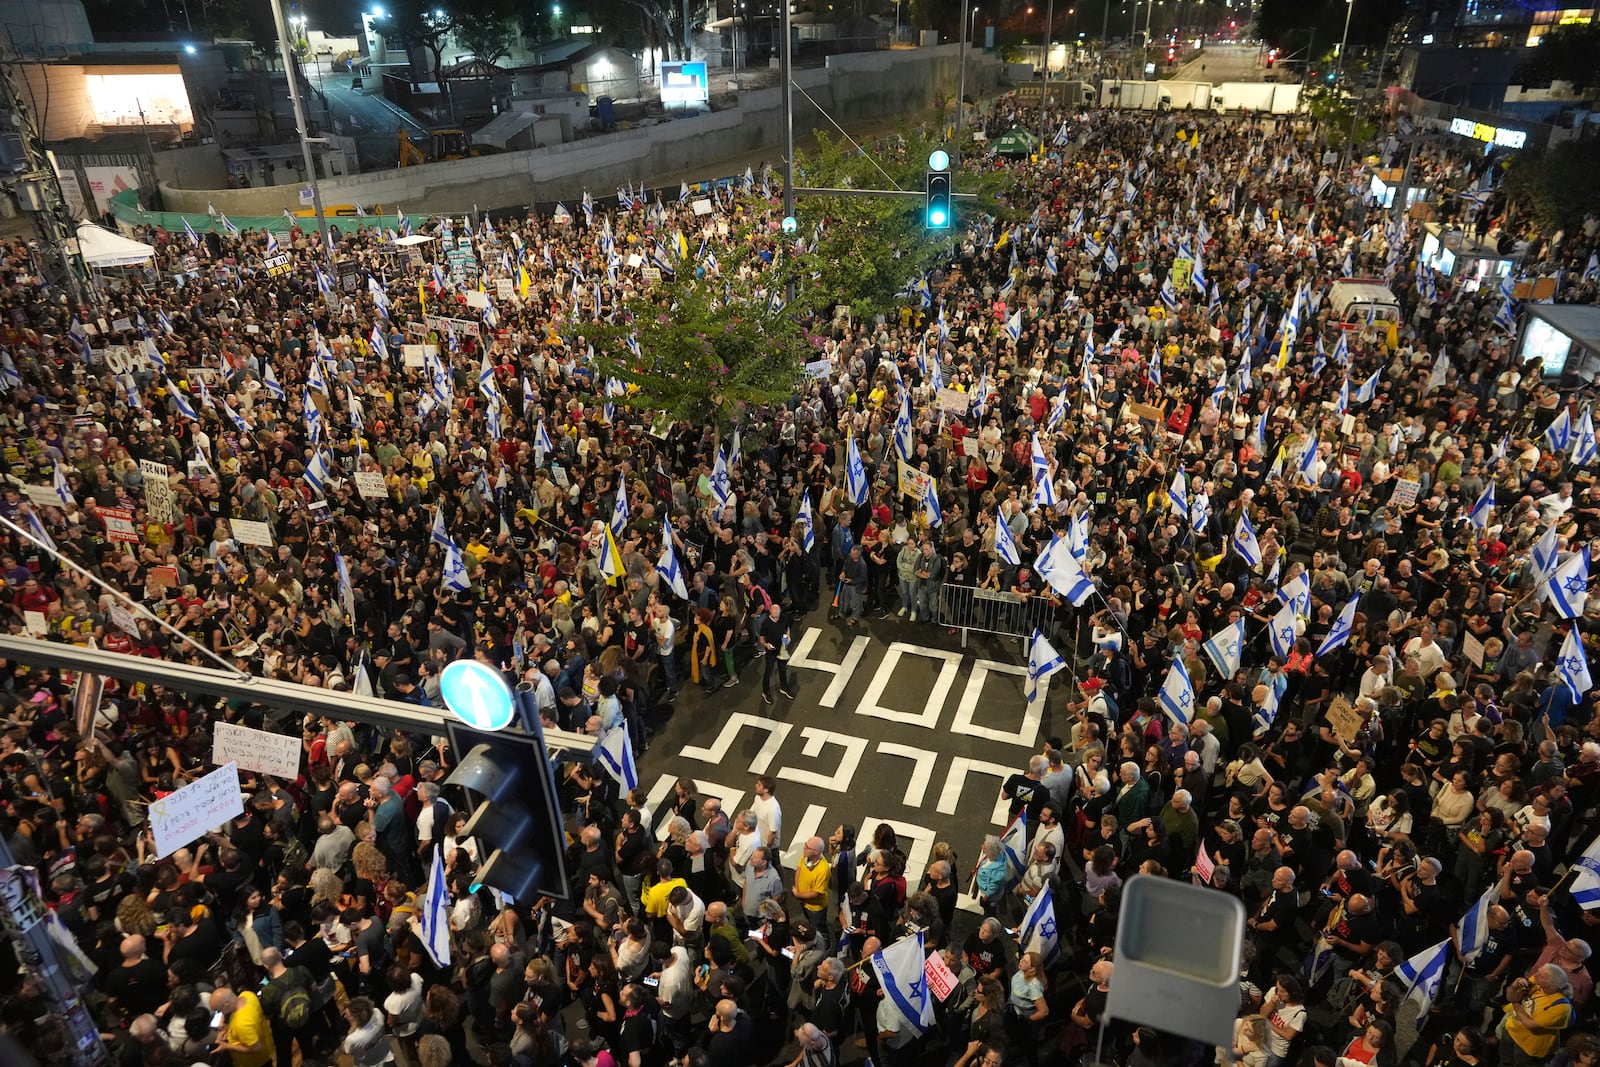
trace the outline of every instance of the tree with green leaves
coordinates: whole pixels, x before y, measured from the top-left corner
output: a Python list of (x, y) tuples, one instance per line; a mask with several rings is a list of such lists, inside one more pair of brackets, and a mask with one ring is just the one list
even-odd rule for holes
[(620, 309), (613, 323), (584, 324), (584, 334), (594, 344), (597, 372), (604, 378), (616, 378), (638, 390), (635, 402), (692, 424), (713, 425), (724, 431), (791, 396), (797, 389), (812, 349), (795, 307), (784, 304), (781, 297), (794, 265), (781, 258), (773, 268), (753, 270), (755, 253), (747, 231), (733, 245), (744, 250), (736, 257), (726, 253), (716, 270), (670, 249), (677, 272), (649, 286)]
[[(969, 166), (955, 172), (954, 191), (978, 193), (980, 201), (957, 204), (955, 221), (949, 230), (929, 230), (924, 223), (922, 203), (917, 199), (808, 198), (797, 206), (798, 236), (805, 242), (799, 300), (819, 314), (841, 304), (849, 307), (858, 320), (887, 311), (909, 283), (951, 256), (951, 245), (974, 212), (999, 213), (995, 198), (1004, 181), (992, 172)], [(797, 183), (813, 187), (924, 190), (929, 154), (935, 149), (948, 147), (930, 131), (904, 131), (862, 150), (817, 131), (817, 151), (797, 154)]]
[(431, 57), (430, 71), (434, 81), (442, 78), (442, 53), (445, 42), (455, 28), (455, 18), (448, 10), (435, 6), (441, 0), (396, 0), (386, 7), (386, 17), (380, 26), (385, 38), (399, 43), (408, 48), (420, 48)]
[(1587, 214), (1600, 214), (1600, 183), (1595, 182), (1595, 175), (1600, 172), (1600, 140), (1591, 137), (1564, 142), (1538, 153), (1517, 153), (1506, 163), (1504, 187), (1514, 206), (1529, 213), (1546, 233), (1579, 227)]
[(482, 62), (493, 64), (508, 56), (515, 38), (513, 19), (516, 14), (516, 5), (508, 0), (476, 0), (472, 7), (454, 16), (454, 35), (458, 44)]
[(1579, 91), (1600, 87), (1600, 27), (1599, 23), (1558, 26), (1542, 37), (1537, 48), (1530, 50), (1529, 58), (1518, 67), (1517, 73), (1524, 85), (1546, 87), (1555, 81), (1568, 81)]

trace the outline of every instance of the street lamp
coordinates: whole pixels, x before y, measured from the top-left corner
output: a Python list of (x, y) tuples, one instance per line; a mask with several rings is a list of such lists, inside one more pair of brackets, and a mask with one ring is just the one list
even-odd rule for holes
[(1335, 79), (1336, 83), (1342, 81), (1342, 69), (1351, 16), (1353, 10), (1354, 0), (1346, 0), (1347, 10), (1341, 42), (1336, 62), (1336, 68)]
[(968, 43), (972, 35), (972, 29), (979, 6), (974, 4), (971, 10), (971, 18), (963, 17), (961, 21), (960, 64), (954, 133), (954, 139), (958, 160), (962, 158), (961, 136), (964, 106), (964, 91), (967, 61), (967, 53)]

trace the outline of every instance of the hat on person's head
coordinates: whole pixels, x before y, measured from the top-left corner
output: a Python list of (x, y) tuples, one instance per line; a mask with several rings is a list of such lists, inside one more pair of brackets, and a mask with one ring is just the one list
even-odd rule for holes
[(1084, 690), (1096, 690), (1101, 689), (1104, 685), (1104, 680), (1097, 678), (1085, 678), (1080, 683), (1080, 687)]

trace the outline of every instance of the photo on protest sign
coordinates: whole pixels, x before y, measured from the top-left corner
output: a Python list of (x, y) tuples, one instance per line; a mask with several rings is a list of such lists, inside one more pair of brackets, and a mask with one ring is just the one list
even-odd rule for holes
[(150, 804), (149, 811), (150, 826), (155, 845), (155, 859), (162, 859), (206, 834), (216, 830), (243, 812), (243, 798), (240, 790), (237, 765), (230, 762), (190, 784)]
[(257, 771), (285, 781), (293, 780), (298, 774), (303, 749), (301, 739), (297, 736), (276, 734), (223, 722), (214, 724), (212, 762), (219, 765), (232, 762), (242, 769)]

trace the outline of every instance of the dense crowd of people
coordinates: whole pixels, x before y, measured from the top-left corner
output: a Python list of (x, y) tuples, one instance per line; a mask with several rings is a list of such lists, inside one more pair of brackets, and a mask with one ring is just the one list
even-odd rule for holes
[[(781, 716), (804, 708), (811, 682), (784, 661), (803, 626), (918, 627), (942, 640), (946, 588), (985, 588), (1048, 604), (1040, 630), (1065, 653), (1040, 752), (1004, 786), (1016, 823), (939, 844), (916, 883), (891, 824), (787, 841), (775, 782), (759, 778), (748, 810), (726, 811), (685, 777), (658, 811), (600, 760), (561, 764), (571, 900), (509, 901), (474, 878), (483, 859), (445, 740), (113, 680), (90, 732), (73, 721), (70, 674), (13, 662), (0, 678), (3, 832), (93, 974), (90, 1000), (114, 1063), (566, 1064), (875, 1065), (1111, 1062), (1369, 1065), (1594, 1064), (1589, 942), (1600, 882), (1581, 862), (1600, 785), (1600, 715), (1558, 650), (1586, 625), (1582, 589), (1548, 594), (1549, 566), (1586, 552), (1600, 522), (1586, 398), (1515, 359), (1508, 295), (1417, 267), (1422, 227), (1371, 204), (1365, 174), (1326, 155), (1314, 123), (1202, 119), (1101, 110), (1051, 118), (1060, 135), (1033, 159), (984, 161), (1008, 182), (1013, 219), (968, 219), (951, 252), (884, 321), (814, 324), (831, 370), (739, 428), (665, 423), (593, 371), (584, 325), (640, 290), (655, 250), (749, 243), (768, 261), (783, 241), (771, 182), (734, 180), (705, 218), (670, 194), (464, 228), (414, 259), (379, 232), (342, 236), (337, 256), (371, 282), (343, 292), (299, 230), (272, 237), (296, 269), (261, 273), (267, 237), (147, 232), (159, 265), (89, 312), (41, 285), (21, 244), (0, 254), (4, 595), (10, 631), (438, 707), (442, 666), (472, 656), (530, 684), (545, 724), (602, 736), (624, 729), (641, 756), (660, 717), (685, 702), (709, 721), (752, 688)], [(1232, 1049), (1106, 1018), (1123, 881), (1141, 872), (1240, 896), (1250, 916)], [(207, 772), (219, 722), (301, 736), (304, 760), (293, 781), (243, 771), (244, 812), (220, 831), (158, 856), (146, 808)], [(1469, 203), (1486, 230), (1506, 209), (1474, 141), (1390, 141), (1441, 211)], [(1524, 235), (1517, 277), (1556, 277), (1562, 301), (1593, 302), (1595, 219), (1577, 233)], [(874, 956), (911, 937), (953, 976), (929, 1023), (886, 994)], [(8, 977), (0, 1024), (43, 1064), (66, 1061), (60, 1017), (35, 976)], [(1401, 314), (1335, 328), (1326, 294), (1340, 276), (1386, 278)], [(445, 869), (451, 965), (424, 946), (422, 889), (437, 851)], [(979, 117), (991, 138), (1040, 117), (1006, 99)], [(935, 484), (933, 500), (902, 492), (893, 449)], [(1061, 550), (1094, 588), (1064, 587), (1038, 557)], [(518, 295), (468, 303), (478, 266)], [(1176, 661), (1193, 695), (1176, 709), (1161, 698)], [(688, 595), (676, 594), (661, 564), (667, 528)], [(1058, 938), (1042, 937), (1036, 904), (1047, 890)], [(940, 386), (967, 394), (965, 413), (939, 403)], [(1445, 944), (1442, 982), (1417, 972)], [(426, 313), (455, 321), (408, 335)]]

